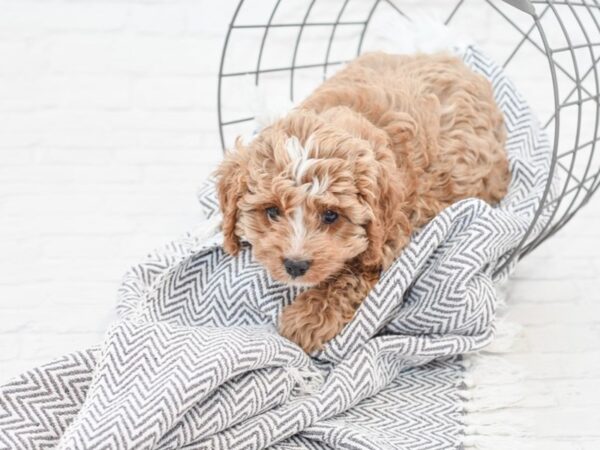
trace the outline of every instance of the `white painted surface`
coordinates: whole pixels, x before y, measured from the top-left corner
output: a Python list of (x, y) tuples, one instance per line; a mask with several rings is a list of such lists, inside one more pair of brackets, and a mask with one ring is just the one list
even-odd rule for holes
[[(236, 3), (232, 0), (217, 3), (206, 0), (86, 0), (0, 0), (0, 381), (64, 353), (98, 343), (113, 314), (115, 291), (123, 271), (150, 249), (192, 227), (200, 217), (194, 195), (198, 183), (212, 171), (220, 157), (216, 123), (216, 76), (224, 33)], [(509, 318), (525, 326), (510, 359), (527, 369), (527, 401), (504, 412), (499, 420), (520, 422), (532, 418), (537, 424), (537, 435), (529, 439), (534, 448), (592, 450), (600, 447), (600, 198), (596, 198), (556, 237), (522, 262), (509, 285)], [(479, 20), (473, 22), (471, 32), (485, 48), (509, 48), (503, 37), (490, 36), (494, 15), (482, 2), (469, 2)], [(518, 84), (529, 97), (543, 97), (534, 74), (524, 70)]]

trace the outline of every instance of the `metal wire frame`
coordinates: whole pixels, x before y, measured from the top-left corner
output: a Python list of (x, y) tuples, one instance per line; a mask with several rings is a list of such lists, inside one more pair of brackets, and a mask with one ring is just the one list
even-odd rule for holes
[[(548, 1), (531, 1), (532, 4), (545, 5), (540, 14), (533, 16), (535, 26), (544, 46), (535, 45), (531, 37), (532, 28), (525, 32), (505, 16), (490, 0), (485, 0), (506, 18), (517, 31), (548, 59), (554, 93), (554, 112), (544, 125), (545, 129), (554, 122), (554, 140), (551, 171), (540, 206), (527, 234), (522, 240), (511, 258), (517, 257), (522, 258), (538, 246), (544, 240), (553, 235), (568, 222), (581, 207), (586, 203), (599, 186), (600, 168), (595, 168), (595, 173), (590, 174), (596, 145), (600, 139), (598, 133), (600, 114), (600, 91), (597, 65), (600, 60), (600, 56), (596, 57), (593, 51), (600, 43), (590, 40), (590, 34), (582, 22), (580, 14), (583, 8), (594, 24), (597, 40), (600, 35), (599, 19), (594, 13), (600, 12), (600, 6), (597, 1), (592, 2)], [(561, 115), (567, 114), (566, 109), (572, 106), (576, 107), (577, 123), (573, 147), (565, 152), (560, 148), (561, 126)], [(541, 23), (542, 18), (549, 11), (553, 14), (568, 45), (553, 48), (549, 43)], [(583, 104), (591, 101), (596, 103), (593, 136), (591, 140), (581, 144)], [(578, 25), (586, 41), (584, 44), (574, 45), (562, 17), (563, 10), (559, 11), (557, 6), (567, 7)], [(566, 177), (562, 189), (552, 199), (548, 199), (554, 174), (557, 168), (562, 169)], [(557, 75), (559, 71), (574, 82), (574, 86), (564, 99), (560, 99)], [(587, 70), (582, 74), (575, 51), (579, 48), (588, 48), (592, 62)], [(591, 146), (582, 177), (574, 174), (577, 158), (582, 150)], [(555, 60), (555, 54), (567, 51), (570, 55), (574, 75)], [(549, 213), (549, 217), (544, 217), (546, 223), (536, 238), (528, 242), (528, 238), (541, 216)], [(594, 94), (584, 87), (583, 82), (592, 72), (594, 76)], [(568, 196), (572, 197), (565, 210), (557, 217), (560, 207)], [(570, 156), (570, 164), (567, 168), (560, 160)], [(578, 94), (576, 100), (570, 101), (574, 93)], [(570, 186), (570, 180), (575, 181), (575, 186)], [(579, 195), (584, 191), (583, 197)]]
[[(600, 102), (600, 80), (598, 64), (600, 60), (600, 5), (598, 0), (503, 0), (508, 4), (520, 10), (530, 18), (530, 23), (525, 29), (518, 25), (504, 5), (492, 0), (484, 1), (511, 27), (520, 39), (502, 65), (508, 66), (523, 47), (529, 46), (544, 56), (547, 61), (552, 90), (553, 112), (543, 125), (553, 137), (550, 173), (539, 206), (528, 231), (514, 251), (508, 255), (499, 271), (513, 262), (515, 258), (522, 258), (565, 225), (600, 187), (600, 167), (591, 165), (599, 142)], [(351, 28), (359, 34), (355, 55), (359, 55), (373, 15), (381, 5), (385, 5), (404, 18), (408, 18), (399, 6), (401, 0), (373, 0), (371, 7), (366, 10), (364, 20), (343, 20), (344, 14), (352, 0), (344, 0), (334, 19), (318, 20), (312, 17), (317, 0), (309, 0), (301, 21), (280, 24), (274, 20), (283, 0), (276, 0), (265, 23), (253, 24), (238, 23), (239, 14), (244, 4), (252, 0), (240, 0), (232, 17), (226, 36), (220, 62), (218, 85), (218, 116), (221, 144), (225, 150), (225, 130), (229, 126), (255, 120), (250, 116), (224, 120), (222, 99), (224, 79), (253, 75), (257, 86), (263, 73), (289, 73), (289, 98), (294, 102), (296, 95), (296, 74), (303, 69), (323, 68), (322, 75), (325, 79), (329, 67), (344, 64), (344, 60), (330, 60), (332, 47), (340, 27)], [(233, 32), (242, 29), (263, 30), (255, 66), (247, 71), (225, 72), (225, 63)], [(291, 65), (263, 68), (263, 56), (270, 29), (283, 28), (297, 31), (293, 44)], [(320, 63), (298, 64), (298, 52), (306, 29), (313, 27), (330, 28), (324, 60)], [(583, 106), (588, 103), (596, 105), (592, 136), (582, 137)], [(574, 144), (562, 150), (563, 125), (570, 116), (576, 118)], [(564, 43), (558, 46), (551, 44), (546, 31), (548, 20), (552, 19), (558, 24)], [(567, 15), (574, 20), (586, 42), (575, 43), (565, 23)], [(575, 85), (565, 96), (560, 93), (558, 78), (560, 74)], [(446, 24), (451, 23), (460, 12), (467, 0), (458, 0), (447, 17)], [(583, 69), (575, 53), (579, 50), (588, 51), (591, 62), (590, 66)], [(589, 151), (583, 172), (578, 171), (575, 167), (584, 151)], [(564, 179), (562, 187), (551, 193), (556, 177)], [(585, 87), (584, 81), (593, 78), (593, 87)], [(558, 61), (558, 55), (568, 55), (568, 61)], [(584, 17), (593, 24), (591, 30), (584, 24)], [(531, 234), (535, 228), (538, 232), (534, 238)]]

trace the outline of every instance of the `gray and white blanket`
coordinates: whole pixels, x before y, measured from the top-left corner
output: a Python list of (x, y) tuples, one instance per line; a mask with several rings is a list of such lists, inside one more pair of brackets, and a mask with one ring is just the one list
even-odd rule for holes
[(464, 53), (465, 62), (492, 81), (497, 101), (505, 114), (512, 181), (509, 194), (496, 209), (477, 199), (464, 200), (446, 209), (420, 231), (370, 293), (349, 325), (318, 354), (309, 355), (276, 333), (277, 320), (282, 308), (296, 296), (294, 290), (275, 281), (252, 258), (249, 246), (236, 257), (228, 256), (219, 245), (217, 204), (211, 184), (202, 192), (201, 203), (209, 218), (198, 233), (192, 233), (149, 255), (146, 260), (129, 270), (120, 289), (119, 321), (110, 328), (101, 346), (69, 355), (26, 373), (0, 388), (0, 449), (123, 449), (255, 449), (268, 447), (278, 449), (461, 449), (463, 438), (463, 410), (460, 392), (464, 371), (459, 355), (482, 349), (494, 339), (497, 301), (494, 283), (508, 275), (512, 264), (498, 272), (511, 250), (524, 236), (538, 208), (549, 172), (550, 146), (531, 111), (501, 69), (472, 47)]

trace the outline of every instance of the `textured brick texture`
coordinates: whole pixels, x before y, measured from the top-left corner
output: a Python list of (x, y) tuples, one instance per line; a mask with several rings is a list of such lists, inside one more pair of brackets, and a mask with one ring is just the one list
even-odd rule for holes
[[(195, 200), (196, 187), (214, 168), (220, 157), (216, 110), (216, 77), (223, 38), (236, 2), (199, 0), (87, 0), (0, 0), (0, 381), (60, 354), (97, 343), (113, 316), (115, 290), (124, 271), (150, 249), (192, 227), (201, 218)], [(525, 327), (510, 358), (528, 370), (525, 384), (532, 400), (509, 410), (513, 421), (529, 415), (539, 424), (532, 448), (587, 450), (600, 447), (600, 199), (595, 199), (557, 236), (522, 262), (509, 285), (509, 318)], [(472, 22), (471, 34), (485, 47), (511, 49), (501, 33), (490, 36), (492, 14), (482, 3), (469, 2), (479, 20)], [(519, 85), (528, 96), (542, 97), (534, 72), (520, 72)]]
[(113, 314), (115, 289), (125, 269), (149, 250), (193, 226), (200, 218), (194, 194), (199, 182), (209, 174), (221, 156), (216, 133), (216, 76), (223, 36), (236, 3), (232, 1), (221, 2), (219, 8), (210, 8), (209, 1), (42, 1), (0, 0), (0, 217), (0, 380), (62, 353), (98, 342)]

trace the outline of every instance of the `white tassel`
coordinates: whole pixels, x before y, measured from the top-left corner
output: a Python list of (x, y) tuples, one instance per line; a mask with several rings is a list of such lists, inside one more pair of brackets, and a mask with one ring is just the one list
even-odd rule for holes
[(280, 95), (274, 95), (269, 91), (268, 84), (260, 84), (256, 86), (252, 83), (247, 92), (247, 103), (250, 110), (255, 117), (254, 121), (257, 132), (273, 124), (278, 120), (287, 115), (295, 106), (288, 98)]
[(502, 320), (498, 320), (495, 329), (495, 338), (489, 346), (485, 348), (485, 353), (490, 353), (501, 354), (510, 352), (514, 345), (515, 340), (522, 334), (522, 327), (518, 324)]
[(520, 437), (515, 438), (506, 436), (497, 436), (493, 437), (489, 436), (482, 436), (475, 435), (471, 436), (466, 436), (463, 441), (463, 449), (486, 450), (524, 450), (533, 449), (539, 450), (539, 448), (536, 449), (535, 445), (526, 442)]
[(192, 235), (196, 240), (200, 242), (211, 238), (218, 234), (221, 225), (222, 219), (221, 214), (216, 214), (210, 218), (203, 220), (195, 229), (192, 233)]
[(324, 381), (324, 377), (321, 373), (305, 368), (288, 367), (287, 370), (296, 383), (294, 389), (294, 393), (301, 395), (304, 394), (314, 394), (319, 391), (320, 388)]
[(395, 14), (375, 14), (369, 26), (371, 32), (364, 43), (363, 49), (369, 51), (378, 50), (398, 54), (450, 52), (462, 54), (468, 46), (473, 44), (473, 40), (461, 31), (444, 25), (444, 18), (437, 16), (434, 10), (422, 9), (411, 13), (411, 20), (399, 20)]
[(523, 379), (525, 375), (523, 369), (514, 365), (503, 358), (492, 354), (478, 353), (466, 356), (463, 360), (462, 364), (466, 371), (463, 381), (467, 388), (476, 388), (480, 386), (496, 386), (508, 384), (512, 384)]
[(463, 434), (463, 448), (486, 449), (521, 449), (526, 448), (525, 440), (532, 435), (529, 430), (533, 427), (531, 423), (524, 423), (521, 418), (515, 418), (514, 412), (506, 410), (507, 411), (497, 411), (485, 413), (480, 412), (475, 414), (469, 413), (465, 416)]

